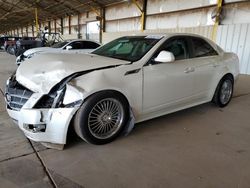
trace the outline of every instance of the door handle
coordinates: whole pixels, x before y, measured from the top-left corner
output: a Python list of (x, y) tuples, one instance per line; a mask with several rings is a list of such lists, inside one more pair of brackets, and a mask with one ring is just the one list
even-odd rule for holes
[(188, 73), (196, 71), (195, 70), (195, 68), (193, 67), (189, 67), (185, 69), (184, 72), (184, 73)]

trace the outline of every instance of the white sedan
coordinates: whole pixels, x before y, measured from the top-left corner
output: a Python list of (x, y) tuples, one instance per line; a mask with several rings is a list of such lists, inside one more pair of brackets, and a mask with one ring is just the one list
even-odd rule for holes
[(94, 41), (88, 40), (74, 39), (76, 40), (68, 40), (56, 43), (50, 47), (42, 47), (34, 48), (27, 50), (16, 58), (16, 64), (18, 65), (27, 59), (29, 59), (33, 57), (34, 55), (42, 53), (89, 53), (100, 46), (100, 44)]
[(6, 93), (7, 111), (11, 118), (16, 122), (27, 137), (35, 141), (58, 144), (66, 144), (66, 137), (69, 127), (74, 126), (75, 131), (83, 140), (93, 144), (107, 144), (122, 134), (128, 134), (132, 129), (135, 123), (150, 119), (187, 108), (212, 101), (220, 107), (226, 106), (232, 98), (234, 84), (239, 74), (239, 63), (237, 55), (225, 52), (213, 42), (200, 36), (188, 34), (166, 34), (160, 35), (127, 36), (119, 38), (99, 48), (90, 54), (41, 54), (21, 64), (14, 75), (7, 82)]

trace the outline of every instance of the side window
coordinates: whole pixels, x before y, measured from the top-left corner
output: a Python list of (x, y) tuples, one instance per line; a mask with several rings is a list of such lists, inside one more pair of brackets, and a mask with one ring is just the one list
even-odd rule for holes
[(83, 49), (94, 49), (100, 46), (99, 44), (89, 41), (84, 41), (82, 42), (83, 46)]
[(179, 60), (186, 59), (188, 57), (188, 53), (186, 41), (183, 39), (175, 39), (166, 44), (166, 46), (165, 50), (173, 53), (173, 54), (175, 58), (175, 60)]
[(81, 42), (73, 42), (70, 44), (72, 47), (72, 49), (82, 49), (82, 45)]
[(164, 50), (165, 51), (167, 51), (172, 52), (175, 58), (175, 60), (180, 60), (189, 58), (189, 54), (187, 42), (185, 38), (181, 37), (174, 37), (176, 38), (169, 39), (159, 48), (155, 54), (154, 53), (153, 59), (156, 58), (159, 53)]
[(218, 55), (218, 53), (214, 50), (212, 46), (204, 40), (199, 38), (192, 38), (194, 54), (194, 57), (202, 57)]

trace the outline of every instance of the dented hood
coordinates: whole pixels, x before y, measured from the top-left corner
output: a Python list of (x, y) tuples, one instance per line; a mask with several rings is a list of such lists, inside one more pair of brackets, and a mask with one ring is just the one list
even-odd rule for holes
[(17, 70), (16, 74), (16, 78), (18, 82), (27, 88), (33, 91), (45, 94), (49, 92), (53, 86), (54, 86), (66, 77), (74, 73), (89, 70), (93, 70), (113, 66), (126, 64), (131, 62), (101, 56), (90, 54), (40, 54), (28, 60), (21, 64)]

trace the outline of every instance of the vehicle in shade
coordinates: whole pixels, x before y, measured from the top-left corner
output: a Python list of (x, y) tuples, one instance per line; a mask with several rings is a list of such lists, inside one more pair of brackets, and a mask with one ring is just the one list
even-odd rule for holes
[(121, 135), (127, 135), (133, 128), (135, 123), (147, 120), (205, 103), (212, 102), (221, 108), (227, 106), (232, 99), (234, 84), (239, 74), (239, 61), (236, 54), (224, 52), (221, 48), (209, 39), (197, 35), (172, 33), (172, 34), (139, 35), (122, 37), (108, 43), (89, 54), (40, 54), (21, 64), (14, 75), (7, 80), (5, 96), (7, 111), (10, 117), (15, 121), (26, 136), (32, 140), (45, 143), (52, 148), (54, 144), (61, 145), (66, 144), (67, 133), (71, 125), (74, 129), (78, 136), (88, 143), (97, 144), (105, 144), (111, 142)]
[(26, 51), (22, 54), (17, 57), (16, 60), (16, 64), (18, 65), (28, 59), (29, 59), (38, 54), (45, 53), (68, 53), (66, 54), (75, 53), (89, 53), (100, 46), (100, 44), (94, 41), (81, 39), (75, 39), (73, 40), (68, 40), (59, 42), (55, 44), (50, 47), (39, 47), (30, 49)]

